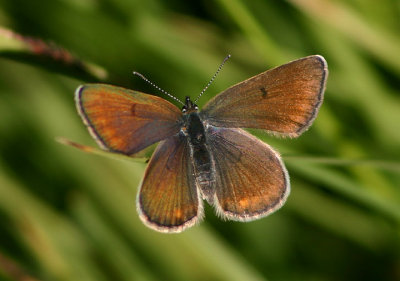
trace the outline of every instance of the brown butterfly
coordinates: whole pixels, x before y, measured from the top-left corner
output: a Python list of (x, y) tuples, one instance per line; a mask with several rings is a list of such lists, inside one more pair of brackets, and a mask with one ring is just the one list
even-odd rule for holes
[(137, 196), (137, 208), (141, 219), (149, 227), (160, 232), (180, 232), (200, 221), (203, 216), (203, 199), (215, 207), (217, 212), (222, 218), (239, 221), (251, 221), (268, 215), (283, 205), (290, 191), (290, 185), (287, 171), (278, 153), (269, 146), (241, 128), (263, 129), (268, 132), (284, 136), (297, 137), (311, 125), (317, 114), (322, 102), (328, 72), (326, 60), (321, 56), (315, 55), (294, 61), (262, 73), (229, 88), (213, 98), (199, 111), (197, 106), (187, 96), (182, 110), (166, 100), (159, 97), (105, 84), (91, 84), (80, 86), (76, 92), (76, 106), (89, 131), (101, 147), (112, 152), (132, 155), (159, 141), (159, 143), (150, 160)]

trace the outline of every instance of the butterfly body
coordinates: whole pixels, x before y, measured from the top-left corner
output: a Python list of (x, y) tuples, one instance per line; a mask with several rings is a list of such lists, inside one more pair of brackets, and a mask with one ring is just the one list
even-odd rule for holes
[(137, 206), (140, 218), (148, 227), (161, 232), (180, 232), (200, 221), (203, 216), (203, 199), (213, 206), (222, 218), (240, 221), (251, 221), (268, 215), (281, 207), (290, 193), (289, 176), (279, 154), (268, 145), (241, 128), (261, 129), (278, 135), (296, 137), (305, 131), (314, 120), (322, 102), (327, 75), (327, 64), (323, 57), (317, 55), (303, 58), (264, 72), (231, 87), (216, 96), (207, 103), (201, 111), (188, 97), (182, 110), (162, 98), (114, 86), (102, 84), (90, 84), (79, 87), (76, 92), (76, 101), (77, 109), (92, 135), (101, 147), (113, 152), (132, 155), (154, 143), (159, 143), (151, 158), (140, 186), (137, 198)]
[(187, 139), (190, 150), (191, 161), (193, 165), (196, 184), (200, 191), (204, 200), (205, 198), (210, 205), (213, 201), (215, 178), (214, 168), (212, 156), (208, 148), (206, 130), (204, 124), (199, 115), (197, 106), (193, 104), (189, 98), (186, 98), (186, 103), (184, 107), (184, 119), (186, 120), (183, 132)]

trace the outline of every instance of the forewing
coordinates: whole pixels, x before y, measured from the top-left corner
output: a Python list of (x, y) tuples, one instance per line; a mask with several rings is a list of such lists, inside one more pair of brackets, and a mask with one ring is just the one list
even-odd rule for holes
[(321, 56), (316, 55), (303, 58), (267, 71), (231, 87), (210, 100), (201, 113), (203, 118), (210, 124), (218, 127), (263, 129), (277, 134), (295, 137), (299, 135), (307, 129), (315, 118), (323, 99), (323, 94), (328, 73), (325, 59)]
[(145, 174), (137, 199), (137, 204), (140, 217), (145, 224), (151, 228), (163, 232), (179, 232), (193, 225), (202, 217), (203, 207), (195, 183), (190, 155), (189, 147), (185, 138), (176, 136), (167, 139), (159, 144), (150, 161)]
[(214, 201), (218, 214), (227, 219), (243, 221), (249, 221), (263, 217), (276, 210), (283, 205), (290, 191), (290, 185), (287, 171), (279, 155), (269, 146), (248, 133), (241, 129), (216, 128), (210, 126), (208, 130), (208, 136), (209, 146), (215, 162), (216, 192)]
[(92, 135), (101, 147), (114, 151), (130, 155), (136, 153), (150, 145), (173, 135), (179, 132), (181, 124), (180, 123), (181, 111), (175, 106), (162, 98), (114, 86), (102, 84), (88, 84), (79, 87), (76, 91), (76, 97), (75, 97), (77, 109)]

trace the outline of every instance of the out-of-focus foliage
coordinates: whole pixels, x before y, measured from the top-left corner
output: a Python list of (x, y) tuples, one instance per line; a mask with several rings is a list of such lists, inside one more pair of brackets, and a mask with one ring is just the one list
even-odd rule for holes
[[(400, 280), (400, 36), (400, 3), (392, 0), (321, 0), (255, 1), (223, 0), (186, 1), (88, 0), (0, 0), (0, 25), (14, 32), (60, 46), (84, 62), (84, 67), (32, 55), (25, 45), (1, 33), (0, 41), (0, 278), (24, 280), (27, 276), (39, 280), (373, 280)], [(159, 95), (155, 90), (132, 74), (133, 70), (141, 72), (163, 88), (181, 98), (186, 95), (197, 96), (227, 53), (233, 56), (199, 103), (203, 105), (209, 98), (231, 85), (272, 67), (306, 55), (322, 54), (328, 62), (330, 74), (324, 103), (314, 125), (298, 139), (276, 139), (263, 134), (257, 135), (282, 152), (291, 177), (292, 192), (286, 205), (274, 215), (252, 223), (226, 222), (219, 220), (210, 207), (206, 207), (206, 219), (202, 224), (177, 235), (160, 234), (148, 229), (139, 221), (135, 208), (136, 191), (145, 167), (144, 163), (126, 162), (86, 153), (57, 143), (54, 138), (61, 136), (89, 145), (95, 146), (75, 110), (73, 93), (78, 84), (99, 80)]]

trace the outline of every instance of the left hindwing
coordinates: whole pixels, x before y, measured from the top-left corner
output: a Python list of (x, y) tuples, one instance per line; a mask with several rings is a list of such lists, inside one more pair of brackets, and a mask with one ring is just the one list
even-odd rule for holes
[(233, 220), (248, 221), (260, 218), (271, 213), (283, 205), (290, 191), (289, 181), (287, 171), (277, 152), (276, 152), (269, 146), (248, 133), (241, 129), (216, 128), (209, 125), (207, 133), (209, 148), (214, 160), (215, 166), (216, 189), (214, 203), (218, 213), (223, 217)]
[(177, 135), (160, 142), (149, 163), (144, 176), (137, 199), (137, 205), (140, 217), (146, 225), (158, 231), (165, 232), (180, 232), (194, 224), (202, 218), (203, 205), (196, 187), (193, 175), (193, 169), (190, 158), (189, 146), (186, 139)]

